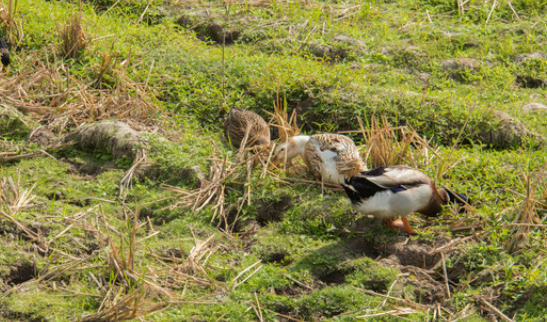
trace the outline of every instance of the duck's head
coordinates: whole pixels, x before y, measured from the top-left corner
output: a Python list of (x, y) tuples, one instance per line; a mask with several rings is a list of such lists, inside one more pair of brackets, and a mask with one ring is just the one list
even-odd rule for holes
[(445, 198), (445, 203), (455, 204), (459, 206), (463, 207), (467, 204), (471, 204), (471, 200), (467, 195), (463, 194), (455, 193), (448, 189), (440, 189), (441, 196), (443, 196), (443, 200)]
[(273, 157), (272, 164), (277, 165), (282, 162), (287, 162), (291, 160), (295, 157), (304, 153), (306, 144), (310, 138), (309, 136), (296, 136), (290, 137), (287, 141), (281, 144), (277, 147)]
[(7, 68), (10, 63), (10, 58), (8, 53), (3, 53), (1, 56), (1, 62), (4, 68)]

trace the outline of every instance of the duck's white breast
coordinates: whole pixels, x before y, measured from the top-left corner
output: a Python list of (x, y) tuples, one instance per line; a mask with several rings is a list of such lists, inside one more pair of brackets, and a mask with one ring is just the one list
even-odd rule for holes
[(318, 172), (321, 176), (323, 182), (334, 183), (340, 183), (344, 182), (344, 178), (339, 172), (337, 166), (338, 153), (328, 149), (322, 151), (321, 148), (320, 143), (317, 139), (311, 138), (307, 146), (306, 153), (306, 158), (309, 160), (310, 166), (313, 170)]
[(406, 216), (423, 208), (429, 203), (431, 196), (431, 186), (426, 184), (407, 190), (394, 193), (390, 190), (380, 191), (373, 196), (357, 204), (353, 204), (353, 208), (363, 214), (368, 215), (372, 215), (379, 218), (386, 218), (398, 216)]

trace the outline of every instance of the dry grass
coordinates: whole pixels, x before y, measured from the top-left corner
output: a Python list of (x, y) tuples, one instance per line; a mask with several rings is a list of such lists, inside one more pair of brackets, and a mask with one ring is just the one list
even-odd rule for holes
[[(545, 167), (534, 176), (529, 172), (521, 170), (520, 177), (521, 187), (524, 191), (524, 195), (510, 189), (514, 193), (524, 199), (514, 207), (515, 217), (512, 224), (511, 233), (512, 236), (507, 245), (510, 252), (515, 251), (529, 244), (529, 238), (532, 227), (538, 227), (545, 231), (545, 226), (538, 216), (538, 212), (544, 212), (547, 208), (545, 191), (547, 191), (547, 183), (545, 179)], [(543, 190), (543, 195), (537, 193)], [(543, 240), (547, 240), (547, 238), (544, 236)]]
[(117, 297), (115, 302), (112, 305), (97, 313), (84, 316), (80, 321), (85, 322), (103, 322), (131, 320), (137, 319), (143, 316), (160, 311), (166, 306), (162, 303), (153, 302), (156, 296), (149, 297), (145, 289), (141, 287), (126, 295), (120, 298)]
[(60, 33), (61, 43), (59, 49), (64, 58), (76, 58), (80, 57), (89, 42), (85, 37), (84, 32), (82, 27), (81, 14), (74, 14), (67, 22), (64, 26), (60, 28)]
[(211, 163), (207, 180), (202, 180), (199, 188), (191, 190), (166, 185), (166, 190), (173, 192), (173, 196), (166, 199), (159, 200), (155, 202), (171, 199), (180, 199), (169, 206), (169, 208), (173, 209), (182, 205), (189, 207), (194, 211), (199, 212), (208, 206), (212, 206), (213, 213), (212, 222), (218, 217), (221, 219), (219, 223), (223, 222), (225, 227), (229, 227), (227, 216), (227, 208), (225, 204), (225, 196), (226, 182), (232, 180), (237, 177), (236, 169), (246, 161), (242, 161), (238, 165), (228, 161), (227, 157), (219, 158), (220, 152), (217, 151), (209, 160)]
[(0, 210), (12, 216), (23, 211), (24, 210), (33, 206), (32, 201), (35, 197), (32, 193), (37, 185), (36, 183), (26, 190), (21, 185), (20, 170), (18, 170), (16, 179), (15, 180), (10, 176), (5, 176), (0, 179)]
[(22, 24), (19, 20), (15, 19), (16, 9), (16, 5), (17, 1), (9, 0), (6, 6), (3, 1), (0, 4), (0, 29), (4, 29), (6, 32), (5, 36), (5, 40), (10, 44), (13, 50), (16, 45), (23, 39), (24, 35)]
[(129, 78), (122, 70), (113, 68), (111, 72), (119, 78), (115, 88), (110, 90), (95, 90), (93, 85), (96, 81), (86, 84), (70, 76), (70, 71), (57, 59), (56, 54), (52, 53), (55, 63), (50, 64), (46, 61), (36, 58), (28, 58), (22, 65), (17, 74), (12, 77), (0, 78), (0, 104), (13, 107), (27, 115), (31, 115), (40, 122), (48, 123), (50, 128), (62, 133), (68, 126), (75, 126), (94, 121), (112, 119), (130, 119), (135, 122), (147, 124), (155, 124), (154, 116), (156, 115), (157, 109), (153, 103), (152, 93), (144, 88), (144, 84), (138, 83)]
[(292, 111), (290, 118), (289, 118), (287, 110), (287, 102), (282, 102), (279, 96), (279, 90), (276, 97), (276, 102), (274, 102), (274, 114), (268, 111), (264, 111), (271, 116), (274, 121), (269, 123), (269, 125), (274, 127), (278, 130), (280, 142), (285, 142), (290, 137), (294, 136), (299, 135), (299, 129), (297, 125), (297, 115), (296, 110)]
[(404, 126), (395, 127), (390, 124), (385, 116), (379, 119), (372, 117), (370, 123), (370, 128), (366, 130), (360, 119), (359, 121), (361, 132), (365, 139), (363, 160), (368, 160), (369, 166), (373, 168), (383, 166), (406, 164), (416, 168), (421, 168), (430, 166), (434, 158), (439, 156), (438, 150), (430, 146), (426, 138), (419, 135), (414, 129)]
[(0, 218), (5, 218), (17, 227), (17, 230), (21, 232), (24, 236), (33, 242), (38, 247), (41, 252), (46, 252), (48, 249), (47, 243), (42, 235), (32, 230), (24, 223), (15, 217), (22, 212), (35, 206), (31, 202), (35, 199), (35, 195), (32, 194), (38, 183), (33, 184), (30, 188), (24, 189), (21, 185), (21, 179), (20, 170), (18, 170), (16, 179), (15, 180), (10, 176), (6, 176), (0, 179)]

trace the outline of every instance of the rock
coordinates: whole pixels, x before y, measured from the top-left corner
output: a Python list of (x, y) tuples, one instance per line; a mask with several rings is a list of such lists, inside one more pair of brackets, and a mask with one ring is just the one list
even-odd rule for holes
[(449, 72), (449, 77), (455, 80), (460, 81), (465, 81), (465, 73), (474, 71), (478, 69), (480, 65), (480, 61), (470, 58), (462, 57), (460, 58), (448, 59), (441, 61), (441, 66), (445, 71)]
[(142, 133), (134, 130), (126, 123), (118, 121), (104, 121), (95, 123), (85, 124), (65, 137), (64, 142), (75, 140), (80, 147), (87, 149), (97, 149), (107, 151), (111, 151), (115, 159), (127, 156), (133, 159), (142, 143), (140, 140)]
[(522, 107), (522, 110), (528, 113), (534, 113), (543, 112), (547, 112), (547, 106), (540, 103), (538, 103), (532, 102), (534, 103), (530, 103)]
[(546, 138), (531, 131), (522, 123), (505, 112), (499, 111), (494, 111), (493, 118), (498, 124), (496, 130), (488, 130), (480, 135), (483, 143), (492, 145), (493, 147), (505, 148), (513, 147), (524, 143), (524, 139), (531, 138), (535, 140), (536, 144), (543, 145), (546, 143)]
[(547, 54), (538, 52), (534, 52), (536, 53), (526, 54), (520, 54), (515, 56), (515, 63), (520, 64), (527, 61), (535, 59), (539, 60), (543, 60), (547, 59)]
[(341, 34), (334, 36), (333, 40), (338, 42), (350, 44), (355, 45), (365, 46), (366, 44), (364, 41), (354, 38)]
[(478, 60), (471, 58), (462, 57), (460, 58), (448, 59), (441, 61), (441, 66), (447, 71), (458, 71), (471, 70), (475, 70), (480, 66), (480, 62)]
[(207, 11), (190, 11), (185, 13), (177, 19), (175, 23), (183, 27), (192, 29), (196, 31), (198, 38), (205, 40), (208, 38), (213, 41), (219, 44), (225, 43), (226, 44), (231, 44), (238, 40), (242, 34), (242, 30), (238, 26), (225, 27), (223, 19), (217, 15), (215, 16), (210, 16)]
[(321, 58), (327, 58), (333, 60), (339, 60), (343, 59), (347, 57), (347, 52), (343, 49), (339, 49), (332, 47), (324, 45), (313, 43), (308, 45), (308, 47), (311, 53), (315, 56)]

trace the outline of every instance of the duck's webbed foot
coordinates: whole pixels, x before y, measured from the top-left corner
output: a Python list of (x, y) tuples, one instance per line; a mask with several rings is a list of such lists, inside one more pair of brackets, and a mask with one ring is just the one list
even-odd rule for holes
[(393, 220), (389, 218), (388, 218), (386, 219), (385, 219), (387, 226), (396, 230), (398, 230), (400, 231), (404, 229), (404, 225), (402, 221), (398, 219), (397, 220)]
[(406, 217), (402, 217), (402, 222), (404, 226), (404, 231), (409, 234), (412, 235), (417, 234), (417, 232), (411, 227), (407, 218)]

